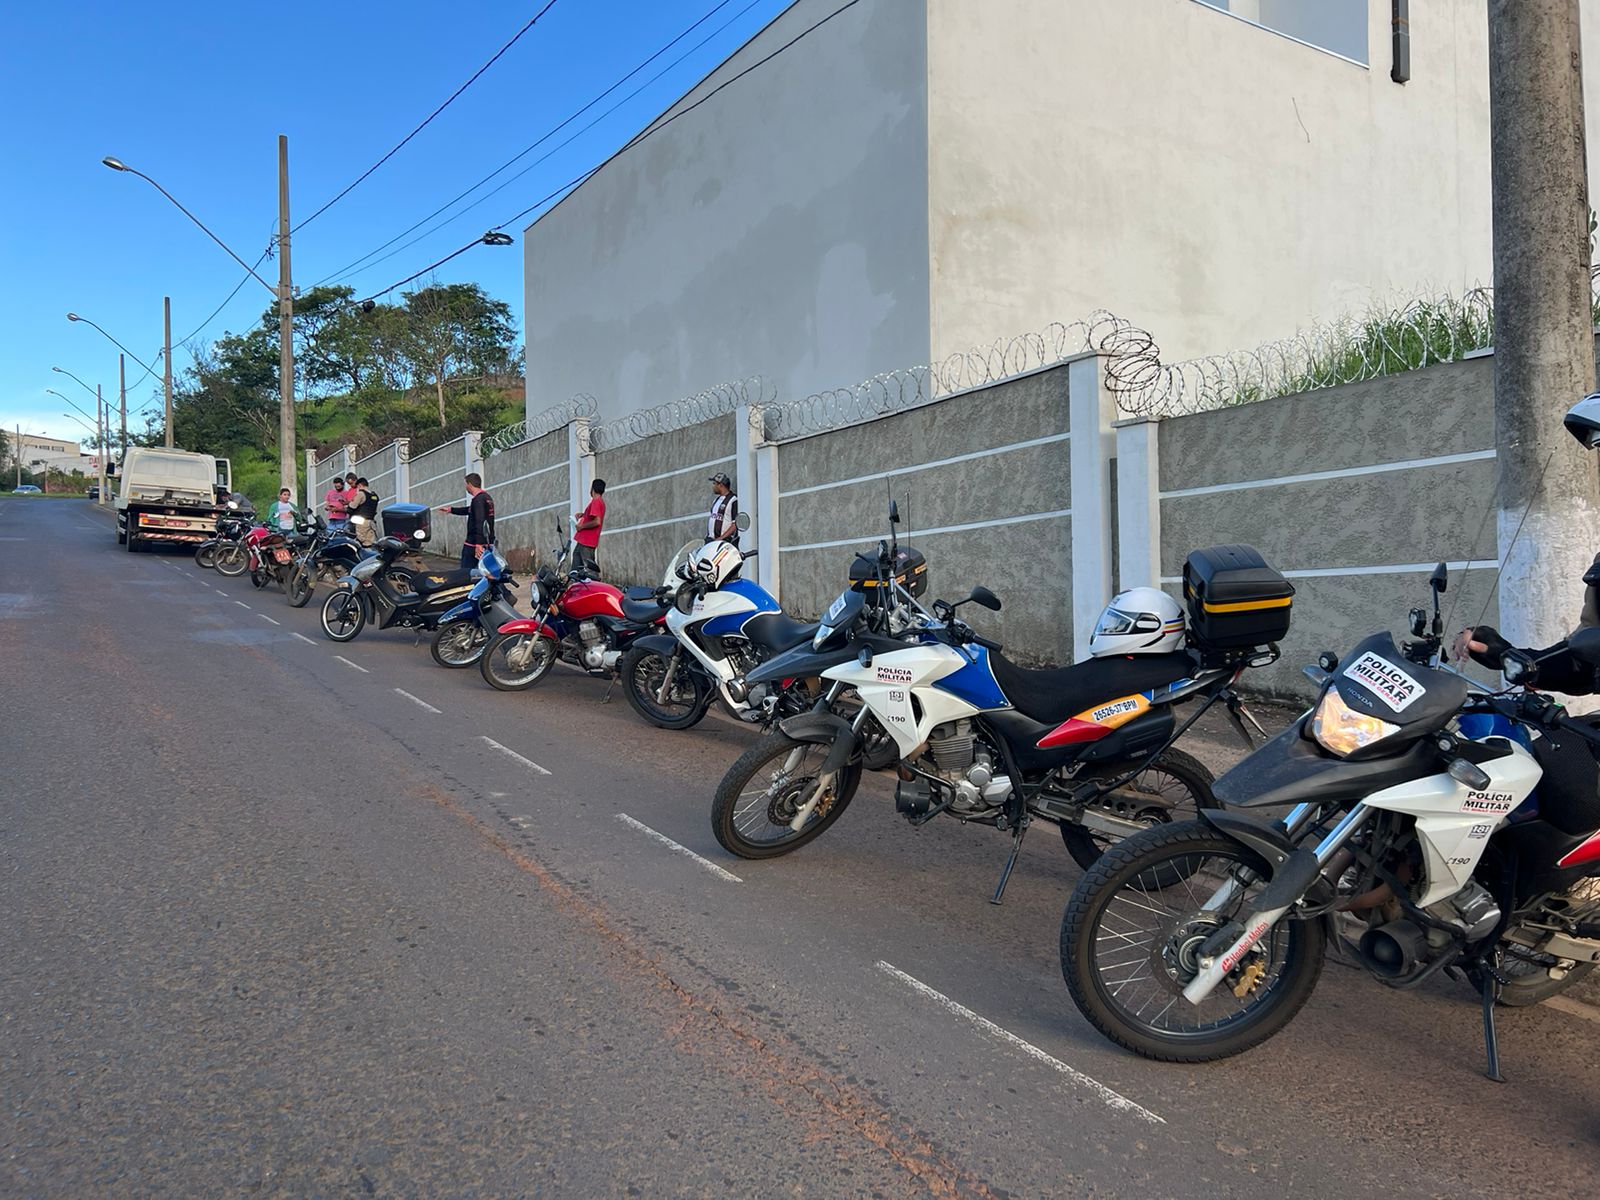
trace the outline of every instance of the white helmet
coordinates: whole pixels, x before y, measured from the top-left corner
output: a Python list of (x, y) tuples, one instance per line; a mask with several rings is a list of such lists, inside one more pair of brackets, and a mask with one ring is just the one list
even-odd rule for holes
[(1600, 393), (1591, 393), (1575, 404), (1564, 417), (1563, 425), (1585, 448), (1592, 449), (1600, 448)]
[(1185, 626), (1183, 612), (1175, 599), (1159, 588), (1145, 586), (1134, 588), (1116, 595), (1102, 612), (1090, 641), (1090, 655), (1097, 658), (1122, 655), (1168, 653), (1179, 649)]
[(686, 565), (689, 577), (714, 588), (722, 585), (736, 572), (742, 563), (742, 556), (738, 550), (726, 541), (709, 542), (692, 553)]

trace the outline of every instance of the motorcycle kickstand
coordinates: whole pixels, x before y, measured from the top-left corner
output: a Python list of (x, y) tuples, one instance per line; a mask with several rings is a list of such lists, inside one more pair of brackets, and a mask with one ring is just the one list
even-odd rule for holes
[(1481, 992), (1484, 1040), (1487, 1062), (1485, 1074), (1489, 1080), (1499, 1083), (1505, 1082), (1500, 1072), (1495, 1018), (1495, 1007), (1500, 988), (1500, 982), (1497, 971), (1492, 963), (1484, 963), (1479, 969), (1479, 983)]
[(1019, 857), (1024, 837), (1031, 823), (1031, 818), (1025, 816), (1016, 823), (1013, 834), (1013, 845), (990, 903), (994, 905), (1001, 905), (1010, 877)]

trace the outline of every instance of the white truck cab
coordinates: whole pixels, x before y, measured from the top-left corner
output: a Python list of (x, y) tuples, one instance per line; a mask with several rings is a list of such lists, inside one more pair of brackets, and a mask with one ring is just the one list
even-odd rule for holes
[(116, 516), (118, 539), (132, 553), (152, 543), (183, 543), (194, 544), (214, 536), (219, 512), (218, 491), (232, 492), (230, 460), (206, 454), (156, 447), (129, 447), (117, 477)]

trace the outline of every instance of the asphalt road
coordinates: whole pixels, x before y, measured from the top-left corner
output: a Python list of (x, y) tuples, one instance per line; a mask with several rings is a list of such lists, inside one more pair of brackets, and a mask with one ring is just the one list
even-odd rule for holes
[(184, 554), (124, 554), (105, 515), (83, 503), (2, 499), (0, 521), (0, 1195), (581, 1196), (1589, 1196), (1600, 1151), (1600, 1009), (1579, 1001), (1501, 1014), (1504, 1086), (1483, 1080), (1475, 997), (1449, 982), (1398, 996), (1333, 963), (1297, 1022), (1258, 1052), (1200, 1069), (1153, 1064), (1116, 1050), (1078, 1017), (1058, 973), (1056, 930), (1077, 870), (1051, 831), (1032, 835), (1003, 908), (986, 903), (1007, 848), (1004, 836), (943, 821), (913, 832), (872, 785), (824, 838), (786, 859), (748, 864), (720, 852), (707, 821), (715, 781), (752, 735), (721, 719), (677, 735), (645, 726), (602, 683), (561, 671), (527, 695), (493, 693), (474, 672), (442, 671), (408, 633), (368, 632), (343, 648), (320, 637), (316, 610), (196, 568)]

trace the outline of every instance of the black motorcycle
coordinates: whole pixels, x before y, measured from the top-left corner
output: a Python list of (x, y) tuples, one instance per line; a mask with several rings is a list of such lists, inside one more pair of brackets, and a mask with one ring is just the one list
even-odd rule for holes
[(358, 562), (345, 578), (338, 581), (322, 606), (321, 620), (323, 632), (330, 640), (343, 643), (354, 639), (369, 623), (378, 629), (401, 627), (432, 631), (443, 615), (467, 598), (480, 573), (476, 568), (414, 571), (396, 564), (411, 549), (405, 541), (386, 537), (377, 542), (374, 554)]
[(227, 502), (226, 509), (217, 519), (216, 535), (199, 543), (196, 548), (195, 559), (196, 565), (205, 569), (215, 569), (218, 550), (227, 546), (230, 557), (236, 555), (240, 566), (238, 573), (243, 573), (246, 556), (242, 543), (244, 538), (255, 525), (254, 508), (247, 502), (231, 499)]
[(301, 608), (309, 602), (318, 583), (334, 583), (343, 578), (364, 558), (374, 555), (374, 551), (364, 546), (346, 530), (332, 530), (322, 516), (317, 515), (311, 528), (312, 540), (299, 548), (286, 587), (286, 598), (292, 607)]

